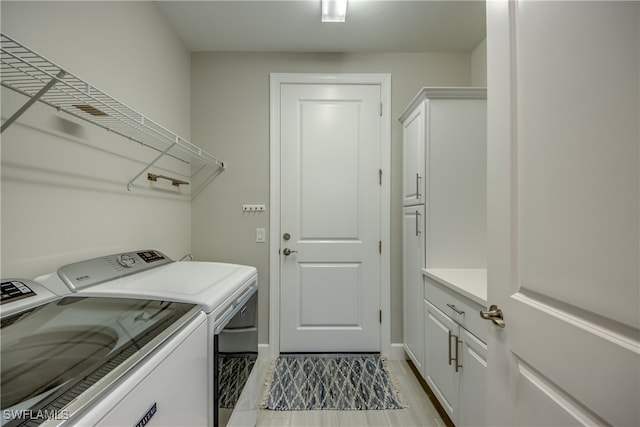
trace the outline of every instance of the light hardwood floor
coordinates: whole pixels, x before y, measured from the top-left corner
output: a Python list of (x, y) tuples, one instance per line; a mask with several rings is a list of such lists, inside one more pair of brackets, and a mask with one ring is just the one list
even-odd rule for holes
[[(320, 410), (316, 411), (284, 411), (258, 410), (257, 426), (283, 427), (342, 426), (357, 427), (364, 426), (415, 427), (419, 426), (434, 427), (445, 427), (445, 425), (414, 375), (406, 361), (389, 361), (389, 366), (399, 385), (400, 391), (409, 407), (401, 410), (345, 411)], [(263, 384), (265, 379), (269, 363), (263, 362), (259, 364), (258, 371), (259, 384)]]

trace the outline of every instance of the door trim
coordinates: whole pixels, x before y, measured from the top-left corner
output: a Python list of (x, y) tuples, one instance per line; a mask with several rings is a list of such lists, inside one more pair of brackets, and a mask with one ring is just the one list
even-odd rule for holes
[(269, 355), (272, 360), (280, 355), (280, 253), (280, 205), (281, 201), (280, 188), (280, 136), (280, 94), (282, 84), (356, 84), (379, 85), (381, 90), (382, 109), (381, 132), (381, 167), (383, 171), (382, 177), (380, 209), (380, 233), (382, 241), (382, 249), (380, 271), (380, 307), (382, 311), (381, 338), (381, 355), (391, 358), (391, 304), (390, 300), (391, 282), (390, 266), (391, 228), (391, 197), (390, 192), (391, 158), (391, 74), (342, 74), (270, 73), (270, 199), (269, 256), (269, 310)]

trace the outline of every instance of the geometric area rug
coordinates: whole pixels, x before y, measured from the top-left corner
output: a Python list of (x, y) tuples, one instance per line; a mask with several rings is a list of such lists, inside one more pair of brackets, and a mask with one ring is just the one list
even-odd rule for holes
[(328, 354), (324, 355), (316, 354), (296, 355), (284, 355), (278, 358), (267, 376), (263, 398), (261, 404), (262, 409), (289, 411), (296, 410), (376, 410), (401, 409), (406, 407), (388, 368), (385, 360), (378, 355), (366, 354), (355, 355), (351, 354)]

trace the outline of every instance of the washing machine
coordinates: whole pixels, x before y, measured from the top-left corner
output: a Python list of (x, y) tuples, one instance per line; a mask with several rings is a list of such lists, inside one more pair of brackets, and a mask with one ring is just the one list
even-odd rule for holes
[(101, 297), (59, 296), (36, 282), (23, 279), (2, 279), (0, 313), (1, 361), (1, 425), (6, 427), (23, 426), (125, 426), (166, 425), (201, 426), (207, 423), (207, 384), (202, 375), (208, 364), (207, 333), (207, 320), (201, 307), (195, 304), (150, 299)]
[(257, 308), (257, 271), (255, 267), (226, 263), (186, 261), (174, 261), (158, 250), (146, 249), (110, 255), (82, 261), (60, 267), (57, 272), (35, 279), (51, 291), (60, 295), (72, 295), (96, 298), (135, 298), (163, 300), (198, 305), (207, 320), (207, 336), (206, 340), (208, 367), (202, 376), (207, 380), (208, 413), (206, 426), (251, 426), (256, 424), (258, 387), (257, 371), (254, 367), (258, 353)]

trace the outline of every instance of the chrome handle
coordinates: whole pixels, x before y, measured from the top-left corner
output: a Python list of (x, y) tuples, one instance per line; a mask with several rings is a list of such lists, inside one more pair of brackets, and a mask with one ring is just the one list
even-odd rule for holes
[(480, 317), (486, 320), (490, 320), (497, 326), (501, 328), (505, 328), (505, 324), (503, 316), (502, 310), (495, 305), (491, 305), (488, 311), (480, 310)]
[(455, 360), (455, 372), (458, 372), (460, 367), (461, 369), (462, 367), (462, 366), (459, 362), (459, 347), (462, 343), (461, 339), (460, 341), (456, 335), (455, 337), (456, 341)]
[(419, 219), (421, 215), (419, 212), (419, 211), (416, 210), (415, 222), (416, 236), (418, 236), (422, 233), (421, 232), (419, 229)]
[(299, 251), (288, 249), (290, 248), (285, 248), (284, 250), (283, 248), (283, 253), (285, 256), (289, 256), (292, 253), (296, 253)]
[(420, 173), (416, 173), (416, 197), (417, 199), (421, 199), (422, 198), (422, 194), (420, 192), (420, 180), (423, 178), (418, 174)]
[(460, 315), (464, 315), (465, 313), (464, 311), (457, 309), (457, 307), (453, 304), (451, 304), (447, 303), (446, 305), (458, 314)]
[[(462, 366), (459, 362), (459, 346), (462, 342), (457, 335), (454, 335), (449, 329), (448, 334), (448, 363), (450, 366), (454, 360), (455, 362), (455, 370), (457, 373)], [(452, 357), (451, 342), (451, 338), (455, 338), (455, 357)]]
[(451, 365), (451, 363), (454, 359), (452, 357), (451, 342), (451, 338), (454, 337), (455, 337), (457, 341), (457, 337), (450, 332), (452, 331), (448, 331), (448, 364)]

